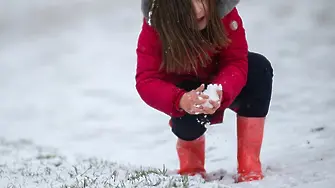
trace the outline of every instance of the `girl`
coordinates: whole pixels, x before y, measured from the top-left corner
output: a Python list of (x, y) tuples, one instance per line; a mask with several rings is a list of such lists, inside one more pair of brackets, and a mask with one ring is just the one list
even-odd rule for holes
[[(248, 52), (248, 47), (242, 21), (235, 7), (240, 0), (142, 0), (142, 11), (144, 15), (142, 29), (138, 38), (137, 55), (136, 88), (141, 98), (150, 106), (170, 116), (170, 124), (172, 131), (177, 137), (177, 151), (180, 165), (179, 174), (186, 175), (201, 174), (205, 179), (206, 173), (204, 166), (205, 158), (205, 123), (216, 124), (222, 122), (224, 110), (228, 108), (237, 113), (238, 161), (238, 182), (259, 180), (263, 178), (261, 164), (259, 159), (263, 137), (264, 121), (269, 109), (272, 90), (272, 83), (273, 71), (269, 61), (263, 56), (256, 53)], [(208, 84), (221, 84), (223, 92), (219, 91), (220, 101), (209, 101), (214, 108), (202, 107), (209, 97), (201, 93)]]

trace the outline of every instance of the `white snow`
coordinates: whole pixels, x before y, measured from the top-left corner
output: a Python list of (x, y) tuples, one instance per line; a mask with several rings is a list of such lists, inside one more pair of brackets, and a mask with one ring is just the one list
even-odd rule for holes
[[(178, 163), (175, 147), (176, 138), (169, 129), (167, 116), (150, 108), (140, 100), (134, 86), (136, 59), (135, 49), (142, 21), (139, 1), (125, 0), (117, 2), (104, 0), (49, 1), (33, 0), (26, 3), (16, 0), (0, 0), (0, 135), (3, 139), (0, 148), (0, 187), (7, 187), (13, 184), (24, 187), (36, 187), (31, 174), (27, 176), (21, 173), (23, 167), (29, 166), (33, 173), (46, 166), (40, 158), (36, 157), (43, 148), (56, 148), (61, 158), (66, 157), (65, 172), (72, 172), (72, 165), (78, 164), (77, 155), (84, 159), (91, 158), (116, 163), (121, 174), (117, 182), (121, 183), (125, 176), (121, 173), (142, 167), (162, 168), (163, 164), (170, 170), (177, 169)], [(335, 3), (331, 0), (320, 0), (270, 1), (255, 0), (240, 2), (239, 11), (243, 17), (249, 43), (250, 50), (263, 53), (273, 64), (275, 76), (272, 103), (266, 125), (262, 156), (266, 178), (259, 182), (234, 184), (231, 177), (236, 171), (236, 145), (235, 116), (231, 111), (226, 111), (224, 123), (212, 128), (207, 132), (206, 159), (206, 167), (209, 172), (224, 169), (229, 175), (222, 181), (199, 185), (203, 187), (252, 187), (309, 188), (316, 187), (329, 188), (334, 187), (335, 179), (335, 115), (335, 79), (334, 75), (335, 43)], [(54, 175), (41, 175), (57, 184), (57, 172), (63, 170), (52, 167)], [(105, 173), (103, 178), (110, 175), (99, 167), (98, 174)], [(63, 179), (69, 184), (73, 182), (65, 174)], [(198, 184), (200, 180), (195, 177), (190, 183)], [(30, 144), (21, 144), (20, 139), (28, 140)], [(42, 185), (51, 187), (50, 182)], [(89, 164), (78, 162), (84, 166)]]
[(220, 97), (219, 99), (218, 91), (222, 91), (222, 85), (220, 84), (208, 84), (207, 88), (203, 91), (203, 94), (208, 96), (209, 97), (204, 104), (201, 105), (204, 107), (213, 108), (213, 105), (208, 101), (212, 101), (216, 102), (219, 101)]

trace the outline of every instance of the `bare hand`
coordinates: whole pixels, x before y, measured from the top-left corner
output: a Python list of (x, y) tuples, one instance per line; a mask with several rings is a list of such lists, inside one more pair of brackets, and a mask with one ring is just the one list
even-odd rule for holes
[(202, 85), (195, 90), (193, 90), (184, 94), (181, 98), (179, 106), (182, 109), (185, 111), (190, 114), (203, 114), (204, 112), (202, 105), (203, 104), (204, 104), (209, 97), (206, 95), (201, 94), (205, 87), (203, 83)]

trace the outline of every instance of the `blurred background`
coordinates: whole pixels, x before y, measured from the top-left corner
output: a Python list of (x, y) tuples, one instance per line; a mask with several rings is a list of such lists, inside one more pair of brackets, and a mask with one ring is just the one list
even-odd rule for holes
[[(150, 108), (141, 101), (135, 89), (136, 47), (138, 35), (141, 29), (142, 19), (140, 8), (140, 1), (130, 0), (115, 1), (101, 0), (59, 0), (55, 1), (37, 0), (0, 0), (0, 136), (10, 140), (21, 139), (29, 139), (39, 144), (58, 148), (67, 155), (96, 156), (125, 163), (148, 165), (160, 167), (165, 163), (169, 167), (176, 167), (177, 161), (174, 147), (175, 139), (168, 126), (168, 117)], [(312, 127), (325, 127), (327, 131), (321, 136), (329, 138), (334, 134), (335, 109), (335, 77), (334, 73), (335, 45), (335, 0), (295, 0), (289, 1), (273, 0), (269, 1), (251, 0), (241, 2), (238, 8), (245, 24), (250, 50), (264, 54), (273, 64), (275, 74), (272, 105), (268, 119), (264, 145), (264, 160), (269, 163), (281, 160), (279, 156), (273, 156), (273, 151), (278, 153), (292, 149), (289, 141), (296, 141), (296, 146), (315, 136), (309, 132)], [(208, 168), (218, 167), (217, 165), (233, 167), (235, 158), (235, 137), (234, 114), (227, 111), (225, 123), (208, 131)]]

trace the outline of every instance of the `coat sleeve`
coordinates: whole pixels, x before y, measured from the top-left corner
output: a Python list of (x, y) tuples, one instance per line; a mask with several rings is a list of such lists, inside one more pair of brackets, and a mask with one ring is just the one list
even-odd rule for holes
[(137, 55), (137, 64), (135, 80), (136, 80), (136, 88), (141, 98), (145, 103), (154, 108), (170, 116), (174, 117), (178, 117), (182, 116), (186, 113), (179, 109), (179, 103), (182, 96), (186, 91), (175, 86), (174, 84), (164, 80), (165, 73), (161, 72), (159, 69), (162, 60), (161, 55), (162, 54), (158, 36), (157, 32), (150, 26), (147, 23), (144, 18), (141, 32), (140, 32), (136, 51)]
[(225, 16), (222, 20), (229, 38), (231, 40), (229, 45), (221, 50), (220, 55), (219, 70), (217, 76), (214, 78), (213, 83), (217, 83), (222, 85), (223, 93), (223, 100), (220, 108), (228, 108), (241, 91), (246, 84), (248, 71), (248, 46), (244, 29), (241, 17), (240, 17), (236, 8), (234, 8), (230, 13)]

